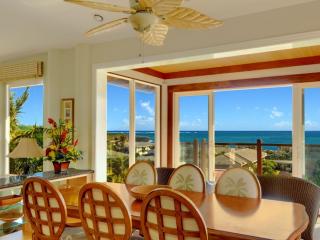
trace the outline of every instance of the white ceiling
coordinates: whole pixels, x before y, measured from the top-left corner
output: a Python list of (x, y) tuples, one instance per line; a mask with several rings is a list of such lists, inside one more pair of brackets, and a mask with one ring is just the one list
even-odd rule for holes
[[(87, 30), (99, 24), (92, 19), (95, 13), (101, 14), (106, 21), (123, 17), (123, 14), (105, 12), (93, 10), (67, 3), (62, 0), (0, 0), (0, 61), (36, 53), (40, 53), (55, 48), (68, 48), (80, 43), (96, 43), (126, 38), (134, 37), (136, 35), (129, 26), (123, 26), (108, 33), (101, 34), (90, 39), (85, 38), (83, 33)], [(218, 19), (225, 20), (275, 9), (287, 7), (298, 4), (305, 4), (316, 0), (186, 0), (184, 6), (191, 7)], [(105, 2), (126, 6), (128, 6), (128, 0), (109, 0)]]

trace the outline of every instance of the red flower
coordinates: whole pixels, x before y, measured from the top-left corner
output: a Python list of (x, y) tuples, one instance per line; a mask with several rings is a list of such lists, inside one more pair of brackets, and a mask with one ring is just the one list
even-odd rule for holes
[(48, 148), (47, 148), (45, 152), (45, 155), (48, 156), (51, 150)]
[(68, 150), (65, 146), (63, 149), (62, 147), (62, 151), (65, 155), (68, 151)]
[(56, 128), (57, 126), (56, 122), (51, 118), (48, 118), (48, 123), (54, 127)]
[(65, 141), (67, 135), (67, 131), (64, 130), (61, 134), (60, 139), (61, 142)]
[(78, 142), (78, 139), (76, 139), (75, 143), (74, 141), (74, 146), (77, 146)]

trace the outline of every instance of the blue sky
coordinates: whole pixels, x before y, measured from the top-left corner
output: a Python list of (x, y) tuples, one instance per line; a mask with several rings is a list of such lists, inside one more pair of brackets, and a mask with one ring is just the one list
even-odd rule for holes
[[(18, 118), (20, 123), (24, 125), (32, 125), (36, 124), (39, 126), (43, 125), (43, 86), (41, 85), (36, 85), (38, 86), (33, 86), (29, 88), (29, 97), (22, 109), (22, 112)], [(23, 88), (12, 88), (11, 87), (10, 92), (14, 94), (15, 98), (15, 99), (20, 96), (22, 95), (26, 88), (22, 87)]]
[[(292, 87), (283, 87), (281, 88), (275, 88), (229, 91), (220, 91), (215, 93), (215, 124), (216, 130), (292, 130)], [(116, 131), (123, 130), (129, 130), (129, 92), (128, 88), (115, 86), (109, 84), (107, 89), (108, 99), (108, 107), (107, 111), (108, 121), (108, 130)], [(193, 97), (184, 97), (180, 98), (180, 128), (187, 131), (194, 130), (202, 130), (204, 131), (208, 129), (208, 98), (205, 96), (195, 96)], [(155, 122), (155, 94), (151, 92), (138, 90), (136, 93), (136, 127), (137, 131), (147, 130), (150, 131), (154, 130)], [(43, 86), (34, 86), (30, 88), (30, 96), (22, 110), (20, 121), (22, 124), (31, 125), (35, 123), (39, 125), (43, 124)], [(320, 130), (320, 89), (305, 89), (305, 126), (307, 130)], [(17, 96), (20, 96), (25, 88), (14, 88), (10, 90)]]
[[(107, 104), (107, 126), (109, 131), (129, 130), (129, 88), (123, 86), (121, 87), (110, 84), (108, 84), (107, 91), (107, 95), (108, 99)], [(136, 94), (136, 102), (135, 106), (136, 116), (136, 131), (142, 131), (146, 130), (149, 131), (153, 131), (155, 128), (155, 94), (152, 92), (139, 90), (137, 87)]]

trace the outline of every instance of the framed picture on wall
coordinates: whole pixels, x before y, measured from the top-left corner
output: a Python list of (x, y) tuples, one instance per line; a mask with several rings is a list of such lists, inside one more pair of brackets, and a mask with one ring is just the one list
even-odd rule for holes
[(61, 100), (61, 119), (67, 122), (70, 122), (73, 128), (74, 126), (74, 99), (72, 98), (66, 98)]

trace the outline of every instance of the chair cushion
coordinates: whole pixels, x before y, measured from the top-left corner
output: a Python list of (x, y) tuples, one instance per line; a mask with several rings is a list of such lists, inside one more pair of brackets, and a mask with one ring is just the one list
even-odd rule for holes
[(84, 232), (82, 227), (66, 227), (60, 239), (63, 240), (86, 240), (87, 238)]
[(205, 192), (205, 185), (204, 176), (201, 170), (197, 167), (191, 164), (186, 164), (177, 168), (172, 174), (169, 180), (169, 186), (170, 186), (174, 189), (189, 191), (200, 192)]
[(239, 168), (232, 168), (227, 170), (222, 174), (217, 183), (216, 188), (216, 193), (222, 195), (253, 198), (261, 198), (261, 188), (256, 176), (247, 169)]
[(156, 172), (152, 165), (151, 164), (147, 162), (141, 161), (142, 162), (138, 162), (131, 167), (126, 178), (126, 184), (137, 185), (152, 185), (156, 184)]

